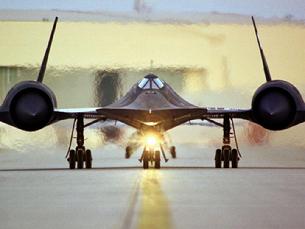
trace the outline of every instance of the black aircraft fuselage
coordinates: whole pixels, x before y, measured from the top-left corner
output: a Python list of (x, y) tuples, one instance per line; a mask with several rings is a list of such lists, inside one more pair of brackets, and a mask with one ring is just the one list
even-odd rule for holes
[(145, 130), (154, 128), (160, 131), (165, 131), (174, 127), (191, 119), (195, 119), (200, 118), (205, 111), (205, 109), (200, 108), (186, 101), (177, 94), (166, 82), (162, 81), (154, 74), (149, 74), (131, 88), (127, 94), (113, 104), (106, 106), (99, 110), (97, 112), (111, 119), (120, 121), (137, 129)]

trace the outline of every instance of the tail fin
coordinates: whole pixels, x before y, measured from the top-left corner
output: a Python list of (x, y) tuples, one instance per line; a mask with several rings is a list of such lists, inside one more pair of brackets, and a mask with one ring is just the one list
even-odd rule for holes
[(252, 20), (256, 36), (257, 41), (259, 48), (262, 61), (265, 75), (266, 81), (270, 81), (272, 80), (268, 65), (266, 59), (266, 57), (265, 57), (263, 49), (262, 49), (258, 34), (258, 33), (255, 21), (253, 16), (252, 15)]
[(58, 17), (56, 17), (54, 21), (53, 26), (49, 39), (48, 43), (44, 56), (40, 69), (37, 80), (37, 82), (42, 82), (44, 77), (47, 64), (48, 60), (48, 58), (50, 50), (52, 44), (53, 38), (55, 31), (58, 19)]

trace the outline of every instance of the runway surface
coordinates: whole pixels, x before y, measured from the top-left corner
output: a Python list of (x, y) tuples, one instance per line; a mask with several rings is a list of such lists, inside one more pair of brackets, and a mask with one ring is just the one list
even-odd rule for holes
[[(152, 228), (305, 228), (305, 165), (304, 156), (297, 153), (299, 157), (294, 154), (290, 156), (279, 158), (274, 153), (265, 158), (257, 156), (253, 158), (250, 153), (245, 155), (240, 164), (241, 168), (237, 169), (213, 169), (213, 153), (207, 149), (203, 152), (197, 149), (187, 153), (183, 146), (177, 159), (169, 161), (161, 170), (152, 169), (144, 171), (136, 160), (139, 155), (134, 155), (131, 160), (124, 160), (122, 150), (111, 145), (104, 153), (94, 153), (94, 169), (88, 170), (67, 170), (64, 155), (57, 149), (51, 152), (35, 153), (0, 152), (0, 228)], [(264, 151), (256, 154), (263, 155)]]

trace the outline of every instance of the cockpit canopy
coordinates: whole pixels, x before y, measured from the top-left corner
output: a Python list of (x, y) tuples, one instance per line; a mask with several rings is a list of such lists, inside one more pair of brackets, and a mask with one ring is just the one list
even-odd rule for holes
[(160, 89), (164, 87), (164, 84), (156, 75), (152, 74), (148, 74), (150, 75), (146, 75), (138, 84), (138, 87), (142, 89)]

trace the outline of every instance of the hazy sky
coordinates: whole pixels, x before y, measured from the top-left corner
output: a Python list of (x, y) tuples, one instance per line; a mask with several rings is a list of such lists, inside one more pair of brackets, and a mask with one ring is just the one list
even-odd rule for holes
[(259, 16), (268, 18), (273, 17), (284, 17), (291, 14), (294, 18), (301, 19), (305, 19), (305, 0), (174, 0), (105, 0), (51, 0), (0, 0), (0, 9), (52, 9), (73, 10), (96, 11), (104, 10), (105, 11), (133, 11), (134, 9), (135, 1), (139, 5), (144, 8), (150, 9), (151, 12), (168, 11), (174, 12), (189, 11), (204, 12), (219, 11), (217, 12), (233, 13)]

